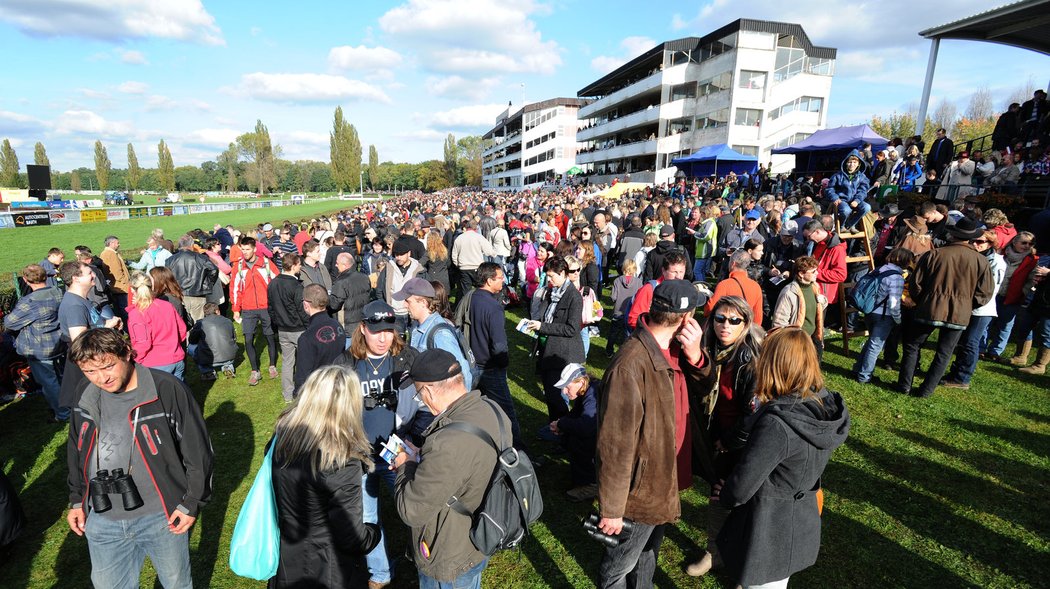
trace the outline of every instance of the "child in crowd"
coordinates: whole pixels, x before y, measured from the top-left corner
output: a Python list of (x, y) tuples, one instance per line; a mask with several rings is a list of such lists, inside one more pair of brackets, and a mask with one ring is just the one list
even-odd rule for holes
[(638, 276), (638, 265), (634, 259), (625, 259), (621, 267), (621, 275), (614, 280), (611, 294), (613, 303), (612, 308), (613, 313), (610, 325), (610, 331), (607, 337), (606, 355), (611, 358), (614, 353), (614, 347), (623, 343), (626, 334), (625, 323), (631, 301), (644, 282)]

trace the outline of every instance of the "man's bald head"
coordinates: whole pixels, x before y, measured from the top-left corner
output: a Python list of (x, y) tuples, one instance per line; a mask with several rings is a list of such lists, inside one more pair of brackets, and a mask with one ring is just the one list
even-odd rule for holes
[(354, 260), (352, 254), (344, 252), (337, 255), (336, 262), (336, 266), (340, 271), (344, 271), (349, 268), (353, 267)]

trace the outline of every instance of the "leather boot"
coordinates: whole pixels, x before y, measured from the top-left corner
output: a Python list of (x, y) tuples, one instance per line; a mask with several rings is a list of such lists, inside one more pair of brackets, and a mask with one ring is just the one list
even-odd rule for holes
[(1032, 343), (1031, 340), (1026, 340), (1018, 349), (1016, 354), (1009, 361), (1012, 366), (1026, 366), (1028, 363), (1028, 357), (1032, 347)]
[(1050, 363), (1050, 348), (1044, 347), (1039, 347), (1037, 354), (1037, 359), (1035, 363), (1028, 367), (1020, 369), (1020, 372), (1027, 374), (1040, 375), (1045, 374), (1047, 368)]

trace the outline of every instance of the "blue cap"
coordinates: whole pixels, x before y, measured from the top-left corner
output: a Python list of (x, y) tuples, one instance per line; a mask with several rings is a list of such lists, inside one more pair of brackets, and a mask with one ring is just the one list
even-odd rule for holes
[(762, 219), (762, 213), (756, 208), (752, 208), (745, 214), (744, 219)]

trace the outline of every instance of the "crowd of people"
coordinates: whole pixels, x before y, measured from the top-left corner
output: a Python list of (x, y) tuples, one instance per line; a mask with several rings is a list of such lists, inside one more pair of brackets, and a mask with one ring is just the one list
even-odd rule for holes
[[(792, 182), (770, 173), (679, 181), (610, 199), (583, 186), (513, 194), (454, 188), (438, 194), (411, 193), (305, 222), (262, 223), (246, 231), (218, 225), (169, 239), (156, 229), (127, 263), (117, 236), (107, 237), (98, 256), (86, 245), (53, 250), (21, 272), (25, 293), (3, 320), (49, 407), (48, 422), (69, 424), (70, 528), (87, 537), (96, 587), (132, 587), (147, 554), (165, 587), (189, 587), (188, 531), (211, 494), (212, 453), (206, 426), (187, 382), (237, 387), (278, 379), (286, 407), (269, 442), (281, 537), (280, 566), (271, 586), (382, 587), (393, 582), (393, 556), (384, 529), (402, 524), (411, 529), (409, 548), (423, 587), (477, 587), (488, 559), (470, 540), (471, 519), (452, 507), (480, 505), (497, 459), (489, 448), (451, 423), (465, 422), (531, 456), (540, 468), (558, 452), (568, 455), (567, 501), (597, 502), (598, 531), (609, 538), (598, 574), (601, 587), (650, 587), (665, 527), (681, 518), (679, 492), (696, 484), (710, 488), (706, 550), (685, 571), (697, 577), (719, 568), (745, 587), (785, 587), (789, 576), (815, 563), (820, 544), (820, 476), (833, 451), (849, 435), (849, 413), (841, 396), (826, 389), (821, 368), (826, 336), (865, 324), (869, 335), (852, 369), (859, 383), (878, 384), (877, 365), (897, 370), (896, 382), (882, 385), (925, 398), (941, 386), (967, 389), (981, 360), (1007, 362), (1030, 374), (1043, 374), (1050, 361), (1050, 256), (1037, 253), (1038, 243), (1050, 243), (1050, 210), (1037, 213), (1020, 232), (1000, 209), (982, 210), (979, 192), (950, 204), (884, 174), (884, 161), (911, 161), (914, 144), (897, 156), (853, 151), (826, 182)], [(535, 371), (535, 385), (525, 389), (543, 399), (548, 413), (538, 432), (522, 431), (507, 379)], [(864, 314), (842, 314), (845, 282), (868, 283), (874, 304)], [(135, 479), (142, 505), (102, 506), (107, 491), (126, 478)], [(512, 365), (508, 329), (529, 336), (531, 366)], [(383, 484), (392, 492), (402, 523), (379, 520)], [(898, 182), (903, 190), (896, 203), (878, 203), (870, 188)], [(916, 387), (922, 346), (936, 331), (937, 350)], [(875, 262), (850, 262), (864, 238), (869, 238)], [(393, 435), (407, 442), (387, 461), (379, 451)], [(612, 359), (601, 380), (588, 360), (597, 353)], [(242, 347), (249, 366), (245, 382), (236, 371)], [(507, 308), (516, 309), (522, 321), (508, 324)], [(940, 158), (937, 142), (921, 161)], [(605, 349), (591, 349), (595, 336), (606, 339)], [(1010, 340), (1017, 343), (1013, 358), (1003, 357)]]

